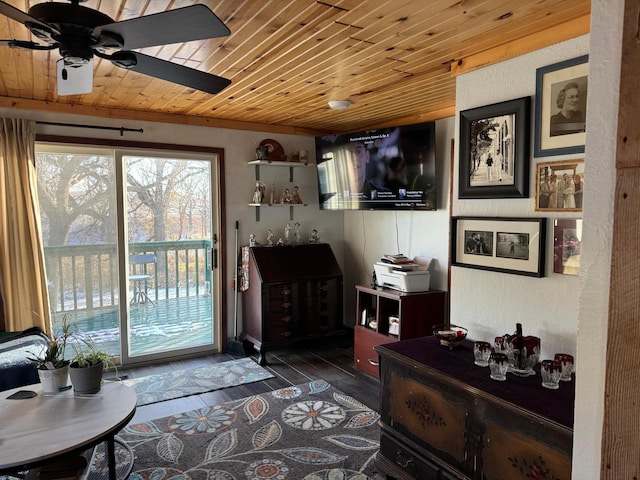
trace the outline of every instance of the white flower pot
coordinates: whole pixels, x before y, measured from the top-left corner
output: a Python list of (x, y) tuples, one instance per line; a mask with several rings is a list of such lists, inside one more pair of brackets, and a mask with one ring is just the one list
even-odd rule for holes
[(57, 393), (64, 387), (68, 386), (68, 378), (69, 366), (66, 365), (60, 368), (49, 370), (43, 370), (39, 369), (38, 373), (42, 387), (43, 393)]

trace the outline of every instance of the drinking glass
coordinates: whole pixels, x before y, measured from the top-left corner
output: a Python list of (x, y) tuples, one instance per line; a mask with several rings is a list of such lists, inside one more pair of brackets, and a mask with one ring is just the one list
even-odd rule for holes
[(572, 374), (574, 367), (574, 357), (569, 354), (559, 353), (555, 353), (554, 360), (560, 363), (561, 368), (561, 372), (560, 381), (572, 381)]
[(489, 359), (490, 377), (491, 378), (498, 381), (506, 381), (506, 375), (509, 365), (509, 361), (507, 355), (503, 353), (497, 352), (492, 352)]
[(473, 348), (474, 356), (474, 361), (475, 365), (482, 367), (487, 367), (489, 364), (489, 358), (492, 350), (489, 342), (483, 341), (475, 341), (474, 344), (474, 350)]
[(554, 360), (543, 360), (541, 363), (542, 386), (549, 389), (558, 389), (561, 373), (561, 367), (560, 363)]

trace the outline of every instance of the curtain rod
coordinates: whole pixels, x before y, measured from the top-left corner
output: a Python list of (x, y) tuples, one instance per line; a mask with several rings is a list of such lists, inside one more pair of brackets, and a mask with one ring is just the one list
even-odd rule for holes
[(38, 121), (35, 123), (45, 125), (60, 126), (80, 128), (99, 129), (104, 130), (108, 130), (119, 131), (121, 136), (123, 136), (124, 132), (132, 132), (143, 133), (143, 129), (134, 129), (122, 127), (113, 127), (103, 126), (89, 125), (75, 124), (54, 122)]

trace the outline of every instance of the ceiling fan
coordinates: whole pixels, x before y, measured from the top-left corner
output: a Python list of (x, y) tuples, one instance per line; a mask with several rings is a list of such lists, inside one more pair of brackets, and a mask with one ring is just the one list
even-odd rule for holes
[(91, 92), (92, 86), (92, 61), (94, 56), (111, 61), (116, 66), (212, 94), (218, 93), (232, 82), (228, 79), (130, 50), (148, 47), (228, 36), (231, 30), (205, 5), (199, 4), (117, 22), (107, 15), (79, 4), (87, 0), (69, 0), (71, 3), (47, 2), (34, 5), (26, 13), (0, 0), (0, 14), (23, 24), (42, 43), (19, 40), (0, 40), (0, 45), (35, 50), (52, 50), (57, 48), (62, 58), (58, 63), (58, 82), (65, 80), (68, 73), (89, 68), (89, 91), (68, 91), (62, 94)]

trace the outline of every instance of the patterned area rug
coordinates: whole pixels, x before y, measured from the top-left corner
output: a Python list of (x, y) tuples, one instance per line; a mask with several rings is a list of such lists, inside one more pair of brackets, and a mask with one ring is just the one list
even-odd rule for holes
[(255, 382), (275, 377), (249, 357), (225, 362), (195, 368), (187, 370), (178, 370), (167, 373), (123, 380), (124, 384), (132, 388), (138, 396), (137, 405), (140, 406), (221, 389), (233, 386)]
[[(89, 467), (84, 476), (80, 475), (79, 480), (108, 480), (109, 476), (107, 454), (107, 445), (105, 441), (92, 449), (87, 450), (83, 454), (89, 461)], [(116, 435), (114, 447), (116, 466), (116, 480), (125, 480), (131, 472), (134, 464), (134, 454), (131, 448)]]
[[(378, 414), (321, 379), (309, 383), (126, 427), (117, 436), (133, 450), (135, 457), (133, 471), (127, 480), (163, 480), (174, 479), (211, 480), (367, 480), (375, 475), (373, 459), (379, 448)], [(104, 480), (104, 456), (97, 456), (92, 465), (91, 479)]]

